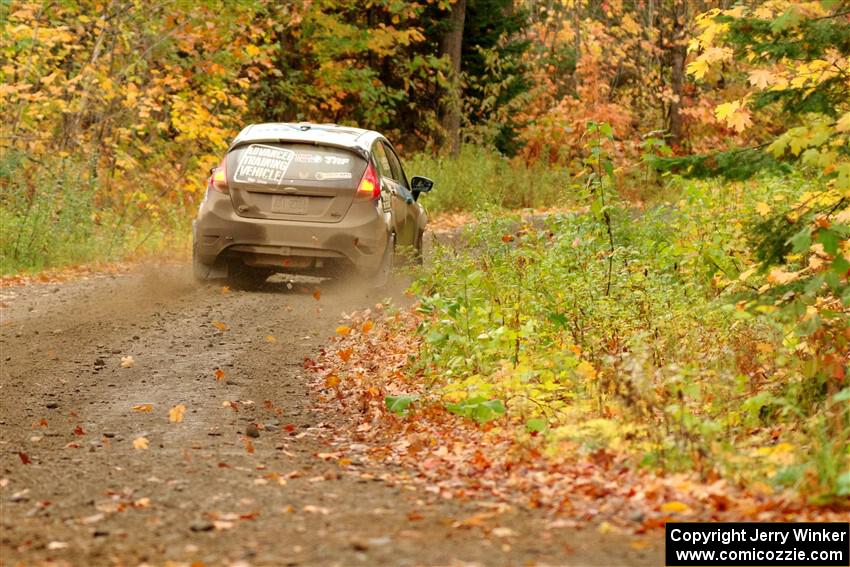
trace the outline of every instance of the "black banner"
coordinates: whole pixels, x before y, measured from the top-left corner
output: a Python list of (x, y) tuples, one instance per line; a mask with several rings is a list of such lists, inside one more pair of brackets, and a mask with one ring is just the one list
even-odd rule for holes
[(797, 566), (802, 567), (829, 567), (850, 566), (850, 523), (755, 523), (749, 522), (717, 523), (676, 522), (666, 524), (665, 545), (666, 565), (670, 567), (728, 566), (749, 567)]

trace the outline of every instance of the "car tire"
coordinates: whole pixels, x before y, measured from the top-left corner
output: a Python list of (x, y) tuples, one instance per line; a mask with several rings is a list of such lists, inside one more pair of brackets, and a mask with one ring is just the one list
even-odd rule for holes
[(371, 283), (373, 288), (378, 289), (385, 287), (390, 281), (394, 267), (396, 242), (396, 234), (391, 232), (380, 264), (372, 279)]
[(193, 279), (198, 283), (205, 283), (209, 281), (209, 277), (212, 267), (202, 263), (199, 259), (195, 245), (192, 249), (192, 261)]

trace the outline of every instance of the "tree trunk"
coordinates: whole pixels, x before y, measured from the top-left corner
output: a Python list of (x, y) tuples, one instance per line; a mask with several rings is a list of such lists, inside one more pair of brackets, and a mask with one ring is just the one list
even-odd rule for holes
[(668, 108), (667, 123), (670, 145), (678, 149), (686, 142), (685, 134), (680, 112), (685, 78), (686, 39), (685, 34), (686, 30), (687, 8), (676, 1), (673, 8), (670, 53), (670, 85), (673, 96)]
[(460, 127), (462, 95), (460, 74), (463, 33), (467, 0), (454, 0), (449, 17), (449, 26), (440, 43), (440, 51), (442, 56), (447, 56), (450, 62), (449, 77), (449, 90), (442, 103), (440, 122), (445, 133), (445, 141), (452, 155), (457, 155), (460, 150)]

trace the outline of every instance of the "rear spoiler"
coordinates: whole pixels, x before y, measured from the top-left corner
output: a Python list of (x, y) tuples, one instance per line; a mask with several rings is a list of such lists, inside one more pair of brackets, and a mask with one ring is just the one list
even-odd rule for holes
[(235, 149), (246, 145), (268, 143), (291, 144), (311, 145), (321, 147), (329, 147), (344, 150), (354, 153), (366, 161), (369, 161), (369, 152), (365, 149), (361, 147), (335, 143), (298, 139), (289, 139), (276, 137), (274, 138), (257, 138), (248, 140), (236, 141), (228, 148), (227, 153), (229, 153)]

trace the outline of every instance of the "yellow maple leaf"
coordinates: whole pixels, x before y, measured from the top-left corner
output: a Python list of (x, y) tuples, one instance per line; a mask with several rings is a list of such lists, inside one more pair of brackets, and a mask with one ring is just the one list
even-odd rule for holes
[(147, 450), (149, 447), (149, 440), (144, 437), (139, 437), (133, 440), (133, 444), (134, 448), (138, 450)]
[(720, 104), (715, 110), (715, 116), (720, 120), (724, 121), (730, 127), (734, 129), (738, 132), (743, 132), (746, 128), (752, 124), (749, 110), (738, 101)]
[(748, 79), (750, 84), (760, 89), (765, 89), (775, 82), (775, 78), (772, 72), (766, 69), (757, 69), (750, 72)]
[(344, 336), (350, 334), (351, 330), (349, 326), (341, 325), (343, 326), (338, 326), (336, 329), (336, 333)]
[(186, 406), (183, 404), (179, 404), (169, 409), (169, 421), (177, 423), (182, 422), (184, 414), (186, 410)]
[(325, 386), (328, 388), (332, 388), (337, 387), (340, 383), (340, 378), (332, 373), (325, 378)]

